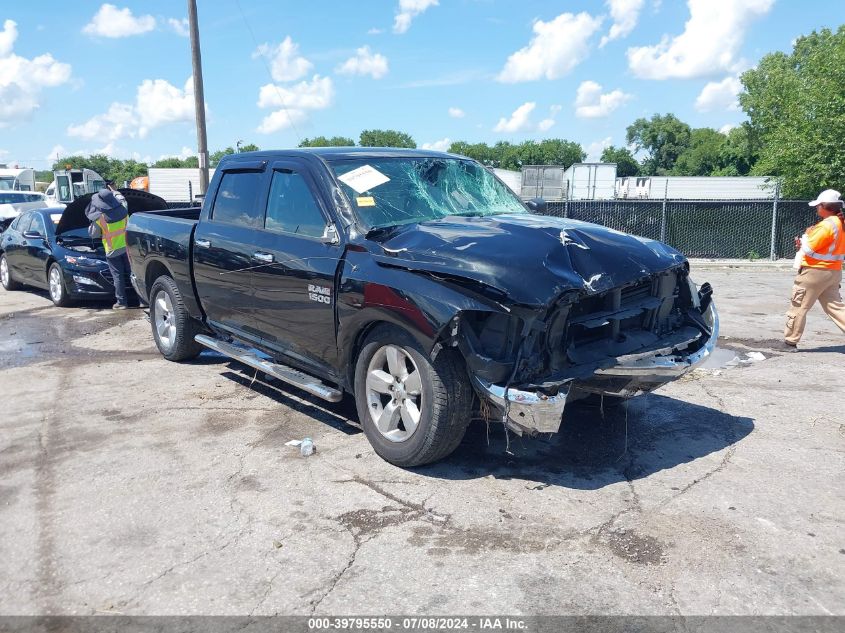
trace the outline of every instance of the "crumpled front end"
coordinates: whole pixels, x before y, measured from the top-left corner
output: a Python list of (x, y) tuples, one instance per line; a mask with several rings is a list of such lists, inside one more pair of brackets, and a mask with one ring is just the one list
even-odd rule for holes
[(688, 267), (684, 264), (640, 279), (624, 286), (597, 293), (587, 291), (566, 293), (552, 305), (540, 310), (509, 308), (507, 313), (461, 313), (452, 325), (453, 343), (461, 349), (477, 392), (511, 429), (522, 435), (558, 432), (566, 404), (590, 394), (624, 398), (651, 391), (686, 374), (710, 354), (717, 343), (719, 324), (709, 283), (697, 288), (688, 277)]

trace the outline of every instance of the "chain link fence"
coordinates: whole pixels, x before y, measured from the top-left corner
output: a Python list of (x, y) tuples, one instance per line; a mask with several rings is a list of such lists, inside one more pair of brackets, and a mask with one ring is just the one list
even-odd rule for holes
[(817, 221), (814, 210), (804, 200), (723, 200), (719, 201), (665, 200), (593, 200), (549, 202), (545, 214), (596, 223), (621, 231), (665, 242), (690, 257), (739, 259), (780, 258), (793, 258), (795, 251), (793, 239)]

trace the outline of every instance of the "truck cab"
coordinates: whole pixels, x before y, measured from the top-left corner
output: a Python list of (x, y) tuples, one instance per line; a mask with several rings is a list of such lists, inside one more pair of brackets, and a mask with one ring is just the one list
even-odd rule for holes
[(35, 191), (35, 171), (31, 168), (8, 168), (4, 165), (0, 167), (0, 191), (21, 191), (28, 192)]
[(89, 193), (95, 193), (105, 186), (105, 179), (92, 169), (84, 168), (80, 169), (69, 169), (54, 171), (54, 180), (45, 192), (50, 202), (54, 204), (65, 205), (69, 204), (76, 199)]

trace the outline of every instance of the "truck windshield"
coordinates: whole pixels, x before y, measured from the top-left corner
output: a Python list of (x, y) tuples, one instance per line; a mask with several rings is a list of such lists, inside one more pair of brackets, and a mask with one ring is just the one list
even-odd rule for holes
[(448, 216), (484, 216), (508, 213), (527, 213), (526, 209), (516, 195), (499, 181), (486, 169), (474, 161), (445, 158), (409, 157), (342, 160), (332, 162), (331, 166), (358, 217), (368, 229), (372, 229), (438, 219)]
[(0, 190), (14, 190), (15, 181), (15, 177), (0, 177)]

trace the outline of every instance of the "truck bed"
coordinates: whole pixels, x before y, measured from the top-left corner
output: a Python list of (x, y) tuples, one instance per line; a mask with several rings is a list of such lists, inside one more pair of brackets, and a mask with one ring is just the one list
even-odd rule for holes
[[(194, 291), (191, 272), (191, 251), (194, 231), (199, 219), (201, 209), (197, 207), (168, 209), (151, 212), (140, 212), (131, 215), (127, 227), (127, 250), (131, 263), (133, 275), (140, 281), (146, 280), (149, 274), (158, 275), (161, 268), (165, 268), (173, 279), (180, 291), (192, 316), (201, 318), (202, 314)], [(148, 301), (146, 294), (148, 287), (146, 283), (139, 283), (137, 289), (144, 301)]]

